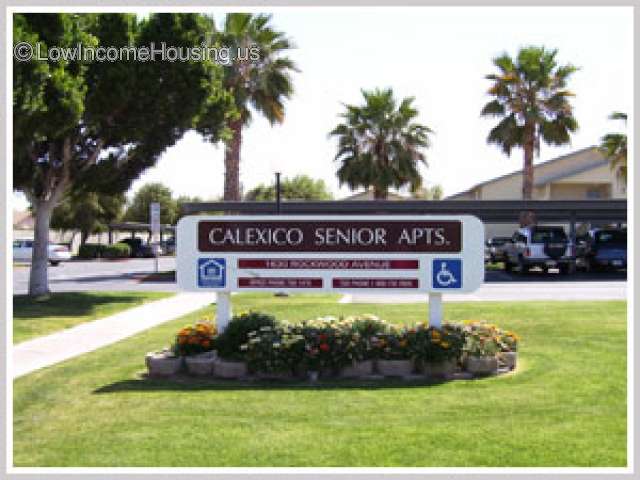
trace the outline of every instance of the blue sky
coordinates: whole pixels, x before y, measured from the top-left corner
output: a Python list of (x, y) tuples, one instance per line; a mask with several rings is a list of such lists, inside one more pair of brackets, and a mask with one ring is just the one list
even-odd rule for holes
[[(304, 174), (323, 179), (339, 198), (350, 193), (346, 188), (339, 189), (335, 174), (335, 143), (326, 135), (336, 123), (343, 103), (360, 102), (360, 88), (393, 87), (398, 97), (413, 96), (420, 113), (419, 121), (433, 129), (432, 146), (427, 152), (429, 167), (422, 170), (426, 184), (442, 184), (447, 195), (466, 189), (476, 183), (522, 167), (522, 152), (516, 149), (508, 159), (497, 148), (486, 144), (487, 133), (495, 121), (480, 118), (479, 112), (488, 99), (486, 93), (489, 83), (483, 76), (493, 71), (491, 59), (505, 50), (513, 55), (520, 46), (535, 44), (559, 49), (559, 63), (569, 62), (581, 68), (569, 83), (576, 96), (573, 102), (580, 129), (573, 137), (571, 145), (559, 148), (543, 147), (538, 162), (597, 143), (603, 134), (623, 127), (606, 119), (613, 110), (632, 112), (633, 36), (632, 9), (628, 7), (609, 8), (593, 7), (425, 7), (421, 8), (318, 9), (304, 8), (273, 9), (273, 24), (288, 34), (297, 47), (290, 55), (302, 71), (293, 77), (296, 92), (287, 107), (284, 125), (272, 127), (261, 118), (256, 118), (244, 133), (240, 178), (246, 191), (261, 182), (270, 182), (277, 170), (288, 176)], [(194, 133), (190, 133), (161, 157), (158, 164), (133, 184), (133, 192), (146, 182), (161, 181), (177, 193), (211, 198), (221, 195), (223, 188), (223, 149), (204, 142)], [(221, 20), (223, 11), (215, 8), (212, 13)]]

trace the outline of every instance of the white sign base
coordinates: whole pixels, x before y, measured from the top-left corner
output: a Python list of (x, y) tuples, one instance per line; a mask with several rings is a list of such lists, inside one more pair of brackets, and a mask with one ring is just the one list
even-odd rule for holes
[(429, 299), (428, 303), (429, 307), (429, 326), (438, 328), (441, 327), (443, 315), (442, 298), (442, 293), (429, 293)]
[(217, 292), (216, 309), (216, 326), (219, 333), (223, 332), (226, 328), (232, 317), (232, 313), (231, 294), (228, 292)]

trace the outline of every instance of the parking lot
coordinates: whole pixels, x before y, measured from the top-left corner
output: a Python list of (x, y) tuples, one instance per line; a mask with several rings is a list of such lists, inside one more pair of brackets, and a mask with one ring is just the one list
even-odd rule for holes
[[(508, 273), (503, 270), (486, 270), (485, 283), (478, 291), (468, 295), (456, 295), (454, 300), (494, 300), (498, 301), (527, 300), (604, 300), (625, 299), (627, 286), (626, 272), (578, 272), (568, 275), (560, 275), (556, 272), (544, 273), (540, 271), (532, 271), (526, 274)], [(126, 291), (133, 290), (156, 291), (178, 291), (171, 275), (153, 276), (155, 259), (128, 259), (116, 261), (71, 261), (49, 269), (51, 291)], [(29, 267), (25, 265), (14, 265), (13, 276), (13, 294), (25, 294), (28, 290)], [(175, 268), (175, 257), (160, 257), (159, 262), (159, 272), (172, 272)], [(362, 293), (346, 298), (355, 301), (388, 299), (390, 295)], [(394, 301), (414, 301), (424, 298), (424, 295), (403, 294), (393, 294)]]
[[(74, 260), (49, 268), (50, 289), (55, 292), (59, 291), (136, 290), (177, 291), (175, 284), (167, 282), (140, 282), (145, 276), (154, 272), (155, 266), (155, 259), (133, 259), (102, 261), (93, 260), (89, 261)], [(24, 294), (28, 292), (29, 270), (29, 264), (14, 264), (13, 275), (13, 294)], [(175, 257), (159, 257), (159, 272), (175, 270)]]

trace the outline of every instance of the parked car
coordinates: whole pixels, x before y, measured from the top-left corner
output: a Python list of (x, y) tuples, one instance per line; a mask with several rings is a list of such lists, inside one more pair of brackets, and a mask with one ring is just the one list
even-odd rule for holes
[(593, 271), (603, 269), (623, 269), (627, 268), (627, 233), (626, 229), (594, 229), (589, 232), (586, 243), (583, 259), (583, 265), (586, 271)]
[(131, 257), (136, 258), (151, 258), (162, 254), (162, 251), (160, 247), (148, 244), (139, 238), (128, 238), (117, 242), (127, 244), (131, 249)]
[(511, 242), (511, 237), (492, 237), (487, 240), (485, 244), (485, 260), (489, 261), (492, 263), (503, 261), (506, 259), (505, 248), (506, 244)]
[[(32, 262), (33, 246), (34, 241), (29, 239), (22, 240), (15, 240), (13, 243), (13, 261)], [(48, 256), (49, 262), (52, 266), (56, 266), (65, 261), (69, 261), (71, 258), (71, 253), (68, 247), (64, 245), (50, 243), (48, 246)]]
[(568, 274), (575, 265), (575, 255), (573, 245), (569, 240), (562, 226), (529, 226), (517, 230), (512, 237), (511, 242), (505, 244), (505, 270), (510, 271), (516, 269), (521, 273), (525, 273), (533, 267), (541, 267), (545, 272), (552, 268), (558, 268), (561, 274)]
[(169, 255), (174, 255), (176, 252), (176, 247), (175, 238), (170, 238), (160, 243), (164, 254)]

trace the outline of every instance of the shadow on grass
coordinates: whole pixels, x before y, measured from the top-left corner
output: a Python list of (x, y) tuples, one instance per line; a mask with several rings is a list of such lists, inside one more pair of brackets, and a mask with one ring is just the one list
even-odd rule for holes
[(208, 379), (204, 380), (186, 376), (174, 377), (170, 379), (156, 379), (142, 376), (138, 379), (132, 379), (115, 382), (96, 389), (92, 393), (99, 394), (104, 394), (124, 392), (161, 391), (174, 391), (178, 392), (211, 390), (212, 391), (273, 390), (295, 391), (300, 390), (333, 390), (337, 389), (348, 390), (377, 390), (395, 388), (413, 388), (436, 387), (450, 382), (446, 380), (404, 379), (387, 378), (378, 380), (364, 380), (334, 379), (320, 380), (313, 383), (306, 381), (298, 381), (234, 380)]
[(94, 292), (66, 292), (62, 293), (54, 293), (45, 299), (35, 299), (25, 295), (14, 295), (13, 300), (13, 319), (33, 319), (58, 316), (65, 317), (83, 316), (93, 312), (99, 305), (114, 304), (135, 304), (140, 303), (140, 297), (134, 293), (130, 295)]

